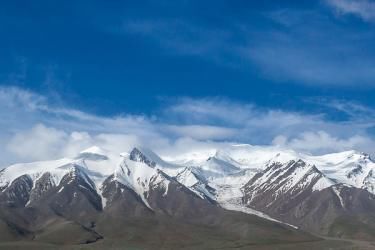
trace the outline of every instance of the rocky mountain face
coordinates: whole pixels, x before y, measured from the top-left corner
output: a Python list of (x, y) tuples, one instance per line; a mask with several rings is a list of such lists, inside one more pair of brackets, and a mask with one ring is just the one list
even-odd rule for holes
[[(375, 207), (375, 195), (369, 192), (365, 189), (361, 189), (344, 184), (336, 182), (330, 179), (317, 169), (314, 165), (310, 165), (301, 160), (297, 161), (291, 161), (285, 164), (277, 163), (272, 163), (263, 171), (255, 175), (243, 188), (244, 194), (243, 201), (246, 206), (262, 211), (278, 219), (298, 226), (306, 230), (312, 231), (316, 233), (337, 236), (343, 236), (349, 228), (340, 228), (340, 231), (334, 229), (337, 219), (353, 218), (355, 217), (360, 218), (359, 215), (371, 218), (375, 215), (373, 211)], [(366, 229), (375, 225), (359, 220), (358, 223), (363, 224), (358, 230), (357, 236), (361, 235), (362, 238), (371, 239), (375, 234)]]
[(54, 161), (18, 164), (7, 167), (0, 172), (0, 241), (32, 241), (55, 244), (76, 244), (97, 242), (128, 237), (126, 241), (141, 245), (143, 238), (160, 245), (161, 239), (187, 244), (195, 244), (203, 236), (221, 242), (225, 241), (228, 247), (235, 247), (237, 241), (243, 244), (265, 244), (269, 242), (313, 242), (321, 240), (304, 232), (309, 230), (315, 234), (370, 240), (375, 240), (375, 227), (374, 162), (367, 155), (350, 152), (317, 157), (298, 154), (292, 151), (243, 145), (235, 145), (229, 148), (211, 151), (204, 157), (207, 152), (199, 152), (199, 160), (189, 155), (165, 161), (150, 150), (135, 148), (128, 153), (116, 154), (94, 147), (84, 151), (74, 158), (66, 158)]
[(29, 200), (31, 191), (33, 186), (33, 182), (29, 175), (22, 175), (21, 176), (12, 181), (9, 186), (3, 188), (1, 193), (0, 196), (0, 202), (3, 204), (7, 204), (8, 206), (17, 207), (21, 207), (25, 205)]

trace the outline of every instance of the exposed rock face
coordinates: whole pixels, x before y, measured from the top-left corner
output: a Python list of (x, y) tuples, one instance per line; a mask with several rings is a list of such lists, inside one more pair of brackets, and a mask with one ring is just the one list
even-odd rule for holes
[(50, 173), (49, 172), (45, 172), (39, 179), (38, 178), (35, 182), (34, 188), (31, 190), (30, 194), (30, 198), (28, 204), (32, 204), (40, 199), (50, 191), (56, 186), (54, 182)]
[(243, 202), (247, 204), (252, 204), (256, 207), (269, 212), (276, 210), (275, 212), (282, 214), (287, 212), (302, 200), (311, 195), (313, 191), (321, 189), (330, 186), (332, 181), (326, 177), (314, 166), (307, 164), (301, 160), (297, 161), (291, 161), (286, 164), (276, 163), (271, 164), (263, 171), (255, 175), (243, 188), (244, 194)]
[[(171, 235), (188, 240), (186, 234), (192, 231), (204, 234), (210, 231), (208, 236), (219, 240), (228, 237), (232, 243), (239, 239), (246, 239), (245, 245), (260, 241), (268, 242), (274, 240), (278, 242), (287, 239), (294, 242), (303, 239), (316, 239), (281, 223), (275, 222), (274, 218), (316, 233), (348, 238), (375, 239), (374, 173), (372, 160), (362, 154), (346, 152), (337, 159), (337, 155), (318, 158), (306, 158), (321, 165), (318, 167), (312, 163), (279, 155), (270, 159), (267, 164), (260, 165), (266, 157), (252, 156), (248, 158), (241, 150), (239, 155), (216, 154), (201, 161), (185, 161), (188, 165), (179, 165), (175, 162), (166, 162), (150, 151), (134, 148), (129, 154), (125, 153), (115, 157), (97, 148), (90, 148), (72, 159), (65, 158), (54, 161), (23, 164), (16, 164), (0, 172), (0, 240), (32, 240), (59, 244), (66, 241), (74, 244), (97, 241), (104, 237), (121, 239), (137, 232), (137, 237), (157, 237), (154, 243), (164, 239), (160, 232)], [(256, 167), (243, 165), (239, 160), (245, 164), (257, 161)], [(273, 222), (245, 213), (254, 213)], [(223, 209), (224, 208), (242, 212), (234, 212)], [(355, 188), (351, 183), (359, 183)], [(64, 239), (59, 236), (68, 235)]]
[(137, 148), (134, 148), (130, 153), (129, 159), (133, 161), (139, 162), (143, 162), (144, 163), (150, 167), (154, 168), (156, 165), (156, 163), (152, 160), (147, 157), (144, 153)]
[(371, 170), (365, 178), (363, 182), (364, 184), (365, 189), (372, 193), (375, 193), (375, 171), (373, 170)]
[(14, 180), (13, 182), (0, 193), (0, 203), (3, 204), (10, 206), (19, 207), (23, 207), (28, 201), (30, 196), (30, 192), (33, 186), (33, 183), (31, 178), (27, 175), (22, 175)]
[(183, 171), (179, 172), (176, 177), (176, 180), (184, 185), (193, 191), (201, 197), (210, 200), (211, 202), (215, 202), (216, 191), (215, 188), (214, 188), (210, 186), (208, 181), (202, 176), (204, 175), (199, 174), (197, 169), (186, 167)]
[(95, 185), (85, 173), (78, 166), (74, 166), (69, 173), (63, 177), (59, 185), (55, 189), (55, 191), (49, 194), (42, 203), (47, 203), (52, 210), (57, 214), (72, 220), (78, 221), (86, 226), (89, 220), (93, 220), (102, 209), (102, 203), (101, 198), (96, 191)]
[[(254, 176), (243, 188), (244, 193), (243, 202), (249, 207), (265, 212), (273, 217), (301, 227), (316, 233), (336, 235), (338, 233), (331, 229), (338, 217), (342, 220), (345, 216), (360, 215), (369, 218), (374, 216), (375, 202), (375, 196), (363, 189), (356, 188), (341, 184), (330, 185), (330, 180), (313, 166), (309, 166), (302, 161), (292, 161), (286, 164), (275, 163), (271, 165), (262, 172)], [(363, 233), (364, 238), (372, 238), (366, 229)], [(299, 174), (298, 178), (294, 177)]]
[(149, 208), (148, 208), (139, 195), (130, 188), (119, 182), (112, 175), (106, 179), (102, 187), (102, 195), (105, 200), (104, 204), (105, 206), (104, 211), (108, 211), (110, 214), (118, 216), (125, 215), (131, 217), (136, 217), (149, 216), (154, 212)]
[[(252, 242), (267, 242), (268, 232), (272, 234), (272, 240), (286, 242), (310, 241), (316, 238), (284, 225), (267, 221), (255, 216), (227, 211), (221, 208), (215, 203), (202, 197), (162, 171), (157, 169), (147, 182), (147, 193), (143, 198), (130, 187), (118, 181), (114, 175), (109, 176), (100, 188), (101, 198), (94, 183), (80, 166), (71, 165), (68, 173), (62, 177), (60, 183), (56, 186), (50, 173), (45, 173), (33, 183), (30, 177), (26, 175), (22, 176), (11, 183), (1, 194), (2, 202), (0, 206), (0, 232), (4, 240), (30, 240), (58, 244), (79, 244), (99, 241), (104, 238), (115, 239), (122, 239), (131, 233), (138, 235), (148, 235), (150, 242), (155, 237), (168, 237), (171, 242), (201, 230), (201, 237), (211, 237), (228, 238), (229, 243), (243, 236), (245, 244), (253, 244)], [(188, 240), (185, 244), (191, 244)]]

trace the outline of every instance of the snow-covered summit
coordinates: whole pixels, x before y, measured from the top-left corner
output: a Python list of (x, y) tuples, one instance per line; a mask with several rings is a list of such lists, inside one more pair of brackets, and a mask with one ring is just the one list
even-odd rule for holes
[(76, 158), (79, 159), (84, 159), (97, 161), (95, 160), (107, 160), (109, 152), (108, 152), (101, 148), (96, 146), (94, 146), (80, 152)]
[(86, 153), (91, 154), (102, 155), (106, 155), (107, 152), (103, 149), (97, 146), (93, 146), (91, 147), (86, 149), (80, 152), (80, 154), (84, 154)]
[[(103, 183), (109, 178), (121, 184), (134, 191), (148, 207), (147, 196), (151, 189), (157, 186), (168, 192), (169, 181), (173, 179), (193, 192), (203, 199), (213, 200), (226, 207), (236, 207), (241, 206), (242, 188), (257, 174), (262, 173), (262, 177), (253, 182), (251, 190), (262, 190), (266, 186), (273, 187), (282, 183), (281, 190), (309, 187), (314, 191), (319, 191), (337, 184), (343, 184), (367, 190), (375, 195), (375, 163), (368, 155), (354, 151), (348, 151), (332, 154), (316, 156), (301, 153), (288, 149), (272, 146), (230, 145), (224, 147), (199, 150), (194, 150), (190, 153), (165, 157), (160, 156), (151, 150), (143, 147), (136, 146), (129, 151), (121, 154), (116, 153), (94, 146), (80, 152), (75, 158), (64, 158), (52, 161), (45, 161), (12, 165), (0, 171), (0, 190), (7, 189), (16, 178), (25, 175), (31, 182), (35, 183), (47, 173), (53, 185), (58, 186), (67, 174), (80, 174), (82, 180), (87, 179), (87, 183), (101, 196)], [(290, 161), (298, 164), (290, 165)], [(300, 160), (305, 164), (299, 164)]]

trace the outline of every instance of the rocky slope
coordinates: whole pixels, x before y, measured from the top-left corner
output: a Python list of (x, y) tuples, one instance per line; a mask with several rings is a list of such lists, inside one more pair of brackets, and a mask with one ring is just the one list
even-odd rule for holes
[[(234, 145), (224, 148), (195, 152), (184, 155), (160, 157), (150, 150), (138, 147), (118, 155), (93, 146), (74, 157), (52, 161), (17, 164), (7, 167), (0, 172), (0, 241), (31, 240), (56, 244), (67, 242), (72, 244), (92, 242), (119, 237), (137, 232), (138, 238), (143, 226), (151, 226), (158, 236), (165, 230), (180, 227), (175, 236), (184, 238), (189, 230), (205, 227), (212, 228), (213, 232), (204, 232), (211, 237), (217, 234), (232, 240), (240, 239), (247, 243), (277, 241), (293, 242), (318, 239), (296, 229), (298, 227), (316, 234), (371, 240), (375, 239), (374, 227), (375, 215), (374, 178), (375, 164), (368, 155), (352, 151), (321, 156), (312, 156), (274, 147), (258, 147), (247, 145)], [(60, 237), (73, 233), (75, 237)]]
[[(244, 194), (243, 201), (246, 206), (262, 211), (274, 217), (298, 226), (310, 231), (321, 234), (326, 234), (334, 236), (349, 236), (344, 232), (350, 228), (340, 228), (340, 231), (334, 228), (337, 219), (344, 220), (349, 217), (352, 221), (356, 216), (359, 224), (367, 225), (373, 227), (372, 222), (366, 222), (366, 219), (360, 219), (360, 215), (364, 218), (370, 219), (374, 216), (375, 202), (375, 195), (366, 190), (340, 183), (330, 179), (317, 169), (314, 165), (310, 165), (301, 160), (297, 161), (291, 161), (285, 164), (277, 163), (272, 163), (263, 171), (255, 175), (243, 188)], [(371, 240), (375, 234), (363, 226), (358, 228), (357, 237)]]

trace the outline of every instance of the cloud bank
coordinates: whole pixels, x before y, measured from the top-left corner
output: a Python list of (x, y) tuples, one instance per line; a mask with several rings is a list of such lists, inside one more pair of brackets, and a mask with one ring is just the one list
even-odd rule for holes
[[(4, 166), (13, 162), (53, 159), (65, 156), (74, 156), (79, 152), (93, 145), (99, 146), (111, 151), (120, 153), (129, 150), (135, 145), (142, 145), (148, 147), (165, 156), (184, 153), (197, 148), (206, 148), (219, 147), (228, 143), (244, 143), (268, 145), (276, 145), (316, 154), (353, 149), (373, 153), (375, 146), (374, 136), (369, 131), (375, 127), (375, 123), (372, 110), (358, 105), (348, 105), (344, 106), (337, 102), (330, 104), (332, 108), (344, 110), (350, 114), (349, 119), (342, 121), (331, 121), (323, 114), (308, 114), (272, 109), (265, 109), (251, 104), (241, 103), (219, 98), (207, 98), (203, 99), (181, 98), (158, 111), (151, 116), (137, 115), (126, 115), (107, 117), (90, 114), (80, 110), (64, 107), (53, 103), (49, 98), (23, 89), (12, 87), (0, 87), (0, 112), (3, 116), (0, 120), (1, 157), (0, 166)], [(351, 112), (360, 109), (364, 112)]]

